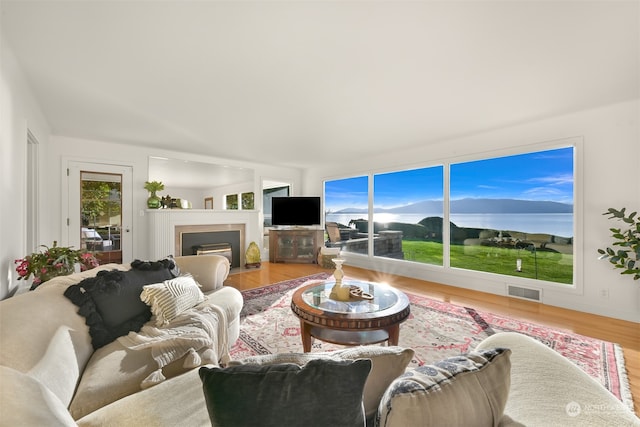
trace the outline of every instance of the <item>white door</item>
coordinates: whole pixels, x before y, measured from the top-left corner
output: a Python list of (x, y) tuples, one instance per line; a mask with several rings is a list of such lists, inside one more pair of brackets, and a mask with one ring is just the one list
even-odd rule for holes
[(130, 262), (132, 258), (132, 167), (126, 166), (73, 161), (69, 161), (67, 173), (68, 185), (68, 212), (67, 217), (69, 245), (94, 252), (101, 264)]

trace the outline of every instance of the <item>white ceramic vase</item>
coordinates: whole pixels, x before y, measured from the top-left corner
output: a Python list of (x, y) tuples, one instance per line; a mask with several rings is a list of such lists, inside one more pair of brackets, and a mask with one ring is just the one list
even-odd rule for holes
[(337, 300), (344, 301), (348, 301), (350, 297), (349, 291), (350, 291), (349, 286), (343, 284), (342, 279), (343, 281), (344, 273), (342, 267), (345, 260), (340, 258), (335, 258), (332, 260), (336, 267), (336, 268), (333, 274), (335, 281), (335, 283), (332, 289), (330, 297)]

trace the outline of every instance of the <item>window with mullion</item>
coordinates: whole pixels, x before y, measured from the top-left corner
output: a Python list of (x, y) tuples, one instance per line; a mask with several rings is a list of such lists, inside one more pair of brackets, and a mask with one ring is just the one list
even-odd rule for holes
[(450, 265), (453, 267), (567, 284), (573, 284), (574, 164), (574, 147), (555, 149), (451, 164), (450, 169)]
[[(330, 246), (339, 246), (344, 251), (367, 255), (371, 244), (373, 255), (401, 260), (570, 285), (574, 282), (574, 206), (575, 146), (562, 147), (462, 162), (450, 162), (448, 168), (436, 166), (325, 181), (325, 218)], [(444, 223), (445, 214), (444, 195), (445, 181), (448, 189), (448, 224)], [(449, 236), (449, 253), (444, 253), (444, 236)], [(371, 195), (369, 191), (369, 177), (373, 180)]]
[(373, 209), (374, 229), (374, 255), (379, 256), (437, 265), (443, 265), (443, 219), (444, 215), (443, 194), (443, 166), (430, 167), (392, 172), (374, 175)]
[(368, 176), (359, 176), (348, 178), (325, 181), (324, 189), (325, 205), (325, 224), (327, 232), (328, 247), (340, 247), (343, 251), (367, 255), (369, 246), (368, 231), (369, 206), (368, 199)]

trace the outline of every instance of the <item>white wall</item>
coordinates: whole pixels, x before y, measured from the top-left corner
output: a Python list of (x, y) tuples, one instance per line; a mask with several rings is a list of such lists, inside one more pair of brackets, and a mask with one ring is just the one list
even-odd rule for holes
[[(56, 136), (50, 138), (50, 148), (47, 175), (52, 178), (47, 181), (47, 191), (56, 196), (51, 202), (47, 227), (51, 228), (62, 243), (67, 241), (66, 213), (66, 209), (60, 200), (67, 182), (63, 172), (68, 160), (91, 162), (101, 162), (133, 166), (133, 222), (131, 230), (133, 234), (133, 258), (145, 259), (150, 257), (151, 251), (149, 247), (148, 220), (144, 215), (148, 194), (143, 185), (148, 179), (148, 157), (153, 156), (184, 159), (215, 164), (223, 164), (255, 169), (255, 176), (253, 188), (249, 189), (242, 188), (241, 191), (254, 191), (260, 195), (262, 177), (273, 177), (301, 186), (301, 171), (297, 169), (275, 167), (257, 163), (241, 162), (186, 153), (99, 141)], [(256, 209), (261, 209), (262, 197), (256, 197)], [(170, 193), (165, 189), (161, 193), (177, 197), (181, 195)], [(214, 203), (221, 198), (214, 195)], [(255, 236), (257, 242), (262, 236)], [(101, 153), (98, 158), (95, 153)]]
[[(67, 222), (62, 219), (68, 210), (61, 199), (66, 181), (63, 171), (69, 160), (88, 162), (103, 162), (133, 167), (133, 198), (134, 212), (132, 228), (133, 238), (133, 258), (149, 258), (147, 218), (139, 214), (146, 208), (147, 191), (142, 187), (148, 178), (148, 156), (171, 157), (251, 168), (255, 170), (254, 186), (250, 190), (242, 187), (241, 191), (255, 191), (259, 196), (263, 178), (291, 183), (293, 188), (302, 188), (301, 171), (293, 168), (283, 168), (252, 162), (240, 162), (166, 150), (158, 150), (100, 141), (54, 136), (36, 100), (33, 95), (11, 50), (0, 33), (0, 182), (4, 203), (0, 204), (0, 300), (12, 294), (21, 286), (26, 286), (26, 282), (18, 281), (14, 261), (26, 255), (33, 249), (27, 247), (27, 201), (26, 197), (27, 169), (27, 137), (29, 130), (39, 142), (40, 196), (38, 201), (39, 231), (38, 241), (49, 246), (55, 239), (61, 244), (68, 244)], [(256, 197), (256, 210), (261, 209), (262, 197)], [(260, 227), (262, 223), (262, 216), (260, 212)], [(258, 235), (255, 240), (260, 240), (262, 236)]]
[[(0, 180), (2, 199), (0, 206), (0, 300), (17, 290), (18, 286), (26, 283), (17, 281), (14, 260), (24, 257), (30, 248), (26, 248), (27, 212), (26, 186), (27, 156), (27, 135), (29, 130), (39, 142), (40, 164), (44, 163), (47, 157), (47, 150), (49, 127), (32, 95), (30, 89), (22, 77), (22, 73), (11, 50), (5, 43), (0, 33)], [(40, 207), (45, 206), (46, 192), (41, 190)], [(43, 187), (44, 175), (40, 174), (40, 186)], [(47, 232), (43, 230), (40, 237), (47, 237)]]
[(254, 202), (257, 208), (258, 199), (262, 199), (261, 191), (256, 192), (250, 184), (246, 183), (236, 183), (238, 184), (233, 184), (218, 186), (211, 189), (209, 195), (213, 197), (213, 203), (214, 209), (225, 209), (226, 203), (226, 195), (230, 195), (234, 194), (238, 195), (238, 209), (241, 209), (241, 194), (254, 191)]
[(175, 187), (166, 186), (161, 192), (158, 192), (158, 196), (162, 197), (168, 195), (169, 195), (173, 198), (189, 201), (192, 205), (192, 209), (204, 209), (204, 200), (205, 194), (204, 190), (200, 189), (195, 189)]
[[(608, 246), (611, 242), (609, 228), (616, 225), (601, 215), (610, 207), (640, 211), (640, 180), (638, 176), (640, 165), (640, 100), (623, 103), (461, 138), (406, 151), (392, 151), (382, 156), (350, 161), (348, 173), (361, 174), (394, 170), (437, 162), (441, 159), (459, 157), (573, 137), (582, 139), (578, 168), (582, 169), (582, 182), (576, 182), (576, 191), (581, 193), (581, 205), (575, 206), (581, 218), (582, 242), (577, 245), (576, 254), (578, 289), (569, 293), (556, 286), (543, 289), (543, 303), (634, 321), (640, 321), (640, 281), (633, 281), (629, 276), (622, 276), (605, 261), (598, 261), (597, 248)], [(392, 260), (370, 259), (366, 257), (356, 257), (349, 260), (352, 264), (382, 271), (388, 271), (441, 283), (504, 295), (506, 283), (515, 281), (504, 277), (465, 272), (425, 265), (400, 265)], [(344, 164), (329, 168), (318, 168), (306, 171), (304, 176), (305, 194), (322, 193), (322, 180), (346, 177)], [(605, 298), (600, 295), (606, 289), (610, 295)]]
[[(165, 189), (157, 193), (161, 197), (169, 195), (173, 198), (178, 198), (184, 200), (188, 200), (192, 205), (192, 209), (205, 209), (204, 202), (204, 198), (213, 197), (214, 203), (213, 208), (217, 210), (225, 209), (225, 196), (228, 194), (236, 194), (239, 196), (243, 193), (250, 192), (254, 192), (255, 181), (250, 181), (241, 183), (211, 187), (206, 189), (198, 188), (189, 188), (173, 187), (165, 185)], [(255, 194), (260, 195), (259, 191)]]
[[(403, 152), (390, 152), (375, 158), (349, 159), (347, 164), (337, 164), (330, 168), (312, 169), (302, 174), (299, 170), (223, 160), (226, 164), (255, 168), (255, 186), (257, 196), (262, 180), (273, 180), (291, 183), (295, 195), (322, 194), (322, 180), (329, 178), (344, 177), (347, 170), (354, 174), (405, 168), (449, 158), (572, 137), (580, 137), (584, 140), (582, 154), (582, 206), (576, 206), (582, 217), (583, 243), (576, 248), (579, 286), (578, 293), (544, 289), (544, 303), (640, 322), (640, 284), (620, 275), (605, 262), (597, 260), (597, 249), (610, 243), (608, 228), (613, 225), (601, 214), (609, 207), (625, 207), (640, 211), (640, 181), (637, 176), (640, 163), (640, 100), (628, 102), (475, 135)], [(175, 152), (112, 143), (62, 137), (50, 137), (49, 127), (30, 91), (10, 49), (0, 37), (0, 148), (0, 171), (3, 201), (0, 208), (0, 299), (16, 289), (17, 285), (14, 260), (26, 255), (26, 153), (27, 129), (40, 141), (40, 242), (50, 244), (54, 239), (65, 243), (67, 233), (62, 217), (63, 162), (69, 159), (84, 161), (106, 161), (133, 166), (134, 213), (145, 210), (147, 194), (143, 187), (147, 177), (149, 155), (175, 157)], [(391, 260), (357, 260), (363, 267), (400, 272), (405, 275), (499, 294), (504, 293), (504, 278), (489, 278), (428, 266), (399, 266)], [(134, 215), (133, 232), (133, 257), (145, 258), (149, 255), (147, 224), (144, 216)], [(203, 161), (206, 157), (181, 153), (180, 158)], [(261, 209), (262, 198), (256, 196), (256, 208)], [(601, 296), (601, 290), (609, 290), (608, 299)], [(221, 159), (210, 158), (213, 163), (220, 163)]]

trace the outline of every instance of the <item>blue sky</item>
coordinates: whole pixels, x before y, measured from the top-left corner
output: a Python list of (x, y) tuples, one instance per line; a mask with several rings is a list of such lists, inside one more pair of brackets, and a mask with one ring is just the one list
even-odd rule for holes
[[(470, 162), (451, 164), (451, 177), (450, 188), (452, 200), (467, 198), (502, 198), (552, 201), (573, 204), (573, 147), (558, 149)], [(377, 207), (387, 208), (405, 205), (425, 200), (442, 200), (443, 182), (443, 166), (375, 175), (374, 182), (374, 202)], [(349, 207), (366, 208), (368, 204), (367, 197), (367, 177), (363, 176), (335, 181), (330, 181), (325, 184), (325, 207), (334, 211)]]

